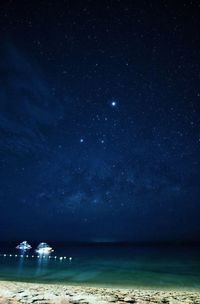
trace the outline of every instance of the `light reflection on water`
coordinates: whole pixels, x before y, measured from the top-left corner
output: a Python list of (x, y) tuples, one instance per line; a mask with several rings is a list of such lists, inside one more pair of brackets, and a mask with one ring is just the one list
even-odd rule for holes
[[(0, 256), (0, 279), (6, 279), (24, 281), (61, 283), (112, 286), (121, 286), (128, 287), (143, 286), (148, 287), (185, 288), (200, 289), (200, 252), (199, 247), (191, 248), (172, 248), (122, 247), (112, 246), (108, 247), (104, 246), (86, 246), (82, 247), (77, 246), (65, 247), (60, 248), (56, 248), (57, 259), (52, 256), (33, 256), (33, 252), (20, 253), (17, 257)], [(66, 255), (66, 259), (58, 257)], [(71, 255), (73, 260), (68, 260)]]
[(21, 250), (20, 253), (19, 261), (18, 265), (17, 269), (18, 267), (18, 269), (17, 273), (19, 277), (23, 271), (24, 268), (23, 267), (25, 255), (26, 252)]

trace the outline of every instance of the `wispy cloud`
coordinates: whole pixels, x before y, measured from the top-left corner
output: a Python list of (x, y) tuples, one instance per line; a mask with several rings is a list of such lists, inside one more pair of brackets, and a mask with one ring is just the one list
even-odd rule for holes
[(47, 150), (48, 146), (45, 133), (46, 128), (50, 128), (60, 120), (63, 118), (63, 109), (58, 100), (52, 93), (51, 88), (37, 68), (32, 64), (13, 46), (9, 45), (2, 51), (0, 63), (0, 73), (2, 77), (0, 84), (0, 130), (1, 134), (0, 147), (0, 151), (9, 150), (13, 153), (27, 153), (35, 150), (40, 151)]

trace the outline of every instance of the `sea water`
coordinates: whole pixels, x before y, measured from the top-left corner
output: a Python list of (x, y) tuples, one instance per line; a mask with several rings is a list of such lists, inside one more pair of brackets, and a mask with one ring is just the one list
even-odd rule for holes
[(158, 288), (171, 288), (200, 289), (200, 247), (196, 246), (189, 247), (183, 246), (176, 247), (172, 246), (140, 246), (116, 244), (102, 245), (98, 244), (82, 245), (54, 245), (55, 252), (48, 256), (42, 257), (38, 257), (33, 250), (27, 252), (23, 255), (11, 246), (5, 245), (0, 245), (0, 280), (9, 280), (33, 282), (72, 284), (86, 285), (91, 286), (124, 287), (135, 288), (133, 287)]

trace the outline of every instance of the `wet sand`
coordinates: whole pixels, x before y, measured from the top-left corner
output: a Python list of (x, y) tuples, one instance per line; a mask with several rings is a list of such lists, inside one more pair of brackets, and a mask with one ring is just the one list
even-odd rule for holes
[(191, 304), (200, 304), (200, 291), (172, 290), (156, 290), (150, 289), (150, 290), (139, 288), (134, 289), (108, 288), (93, 287), (73, 286), (66, 285), (46, 284), (24, 283), (20, 282), (0, 281), (0, 304), (15, 304), (19, 303), (32, 304), (30, 303), (47, 304), (100, 304), (112, 303), (121, 304), (130, 303), (147, 304), (154, 303), (165, 304), (180, 304), (184, 303)]

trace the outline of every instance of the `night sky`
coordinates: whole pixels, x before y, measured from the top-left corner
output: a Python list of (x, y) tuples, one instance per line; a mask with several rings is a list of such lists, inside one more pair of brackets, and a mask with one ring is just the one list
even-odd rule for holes
[(200, 15), (200, 1), (152, 1), (142, 0), (88, 1), (49, 0), (41, 1), (17, 1), (7, 0), (0, 3), (0, 240), (109, 241), (200, 241)]

